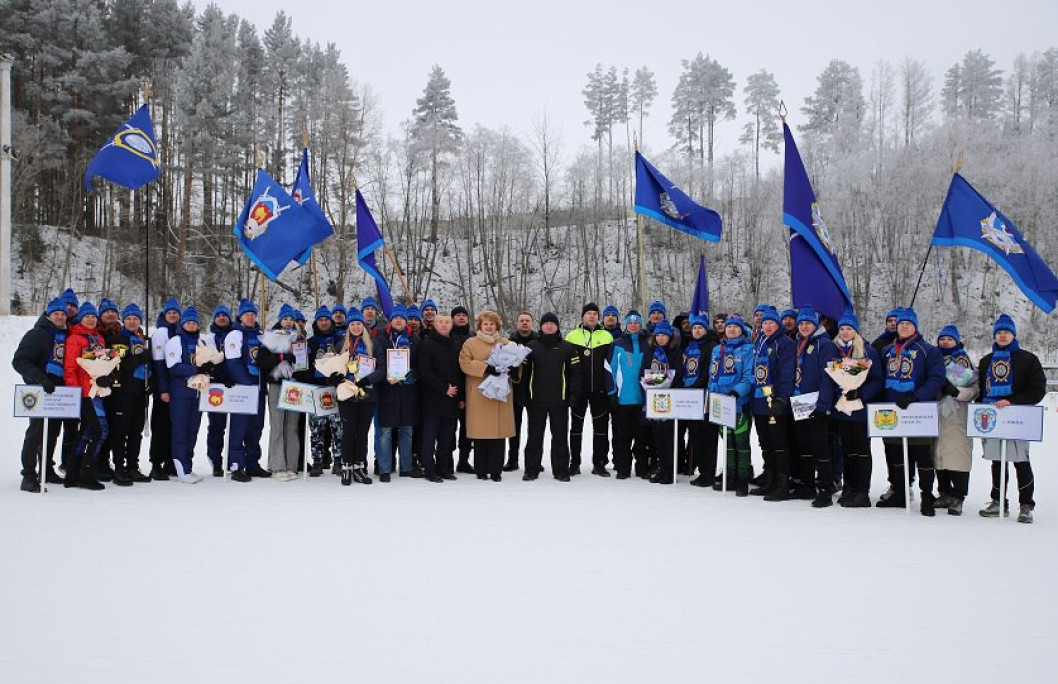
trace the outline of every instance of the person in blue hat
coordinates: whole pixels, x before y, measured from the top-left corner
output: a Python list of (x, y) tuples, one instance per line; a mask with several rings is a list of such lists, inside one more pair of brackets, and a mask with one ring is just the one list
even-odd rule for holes
[[(188, 306), (182, 312), (180, 326), (176, 334), (167, 341), (165, 349), (166, 361), (170, 377), (170, 413), (172, 420), (172, 452), (177, 479), (183, 484), (197, 484), (203, 477), (193, 472), (193, 456), (201, 421), (201, 414), (199, 410), (199, 391), (188, 387), (188, 380), (202, 371), (195, 363), (195, 356), (199, 340), (199, 316), (194, 306)], [(202, 370), (209, 372), (211, 367)]]
[(885, 350), (897, 337), (897, 322), (901, 307), (896, 307), (887, 313), (885, 321), (885, 327), (878, 337), (871, 342), (871, 346), (881, 355)]
[(169, 403), (171, 398), (169, 373), (165, 358), (165, 347), (169, 339), (177, 335), (182, 311), (178, 301), (174, 298), (169, 298), (164, 303), (156, 321), (156, 326), (150, 337), (154, 379), (153, 388), (153, 406), (151, 416), (151, 431), (150, 460), (152, 465), (149, 477), (157, 481), (167, 481), (170, 475), (176, 475), (171, 453), (172, 441), (170, 409)]
[(60, 295), (60, 299), (63, 303), (66, 309), (68, 322), (71, 324), (76, 317), (79, 309), (80, 303), (77, 296), (72, 288), (68, 288)]
[(65, 386), (79, 388), (81, 393), (80, 436), (67, 468), (64, 488), (77, 487), (94, 491), (106, 488), (96, 478), (96, 462), (102, 445), (110, 433), (102, 397), (90, 396), (93, 387), (110, 388), (112, 375), (102, 376), (94, 379), (76, 361), (82, 358), (90, 358), (106, 350), (106, 342), (98, 330), (98, 311), (90, 301), (81, 302), (77, 315), (66, 339), (63, 355)]
[[(388, 378), (379, 384), (379, 423), (380, 431), (377, 450), (375, 455), (378, 462), (381, 482), (389, 482), (393, 466), (393, 434), (397, 434), (400, 459), (399, 473), (401, 477), (423, 478), (423, 471), (414, 465), (412, 452), (414, 434), (413, 427), (420, 422), (421, 411), (418, 375), (413, 370), (403, 378)], [(385, 334), (376, 339), (382, 357), (386, 358), (390, 350), (407, 350), (410, 356), (409, 368), (414, 369), (418, 362), (419, 350), (419, 338), (411, 334), (406, 317), (406, 309), (399, 304), (394, 306)]]
[[(350, 359), (357, 359), (356, 372), (348, 372), (344, 375), (334, 374), (328, 381), (336, 386), (348, 381), (354, 383), (359, 391), (356, 395), (338, 401), (338, 406), (342, 422), (342, 455), (340, 471), (342, 486), (348, 486), (355, 482), (369, 486), (374, 481), (367, 475), (366, 462), (369, 429), (376, 416), (378, 386), (386, 383), (386, 357), (380, 345), (375, 344), (365, 326), (362, 312), (354, 308), (350, 311), (349, 324), (342, 345), (342, 351), (348, 351)], [(374, 369), (366, 367), (369, 360), (373, 361)]]
[[(327, 469), (338, 463), (340, 472), (342, 448), (342, 422), (339, 414), (322, 415), (310, 414), (309, 420), (311, 462), (309, 472), (310, 477), (319, 477)], [(344, 339), (335, 331), (329, 307), (324, 305), (318, 308), (314, 315), (312, 334), (308, 339), (309, 370), (306, 374), (307, 382), (319, 386), (329, 385), (328, 380), (315, 365), (326, 358), (339, 354)], [(353, 320), (363, 317), (357, 312)]]
[[(678, 387), (682, 384), (682, 376), (683, 372), (679, 344), (672, 326), (667, 320), (663, 319), (654, 323), (654, 329), (641, 363), (639, 380), (643, 381), (648, 374), (665, 374), (672, 373), (671, 386)], [(661, 484), (674, 484), (674, 428), (672, 419), (648, 419), (647, 423), (651, 432), (656, 460), (656, 467), (650, 477), (650, 482)]]
[(667, 320), (667, 311), (664, 303), (660, 300), (654, 300), (650, 305), (648, 309), (647, 322), (646, 320), (645, 327), (648, 333), (653, 334), (654, 327), (663, 320)]
[(373, 339), (377, 339), (378, 335), (384, 330), (385, 326), (380, 324), (379, 307), (377, 300), (373, 297), (367, 296), (362, 302), (360, 309), (361, 314), (364, 319), (364, 325)]
[(117, 333), (107, 338), (107, 345), (122, 352), (117, 378), (113, 384), (108, 407), (108, 420), (110, 424), (110, 434), (109, 443), (114, 465), (113, 482), (119, 486), (129, 486), (137, 482), (149, 482), (150, 478), (140, 471), (139, 462), (143, 430), (147, 411), (152, 369), (149, 339), (142, 327), (143, 313), (136, 303), (129, 303), (121, 313), (122, 327)]
[(432, 298), (426, 298), (421, 308), (423, 329), (424, 334), (433, 329), (435, 319), (439, 311), (438, 306)]
[[(694, 314), (688, 316), (688, 334), (684, 339), (685, 343), (682, 350), (682, 388), (687, 389), (701, 389), (704, 393), (708, 378), (708, 365), (712, 350), (716, 343), (710, 334), (709, 320), (704, 316)], [(706, 447), (705, 421), (693, 421), (681, 420), (678, 427), (677, 442), (677, 455), (680, 460), (679, 465), (686, 465), (687, 472), (693, 473), (694, 468), (702, 464)], [(702, 482), (703, 476), (708, 484), (712, 485), (713, 471), (706, 476), (703, 470), (703, 474), (691, 482)], [(687, 436), (687, 447), (680, 451), (684, 432)], [(685, 463), (688, 458), (690, 463)]]
[(298, 431), (300, 413), (281, 409), (280, 402), (283, 382), (287, 380), (296, 381), (294, 345), (302, 339), (296, 325), (296, 309), (285, 302), (280, 308), (277, 322), (267, 331), (262, 334), (258, 358), (260, 376), (266, 385), (269, 429), (268, 448), (268, 466), (273, 478), (282, 482), (290, 482), (298, 479), (300, 457), (302, 452)]
[(960, 333), (956, 325), (950, 324), (941, 329), (937, 338), (937, 346), (944, 359), (946, 380), (939, 397), (940, 433), (936, 443), (935, 458), (936, 475), (939, 495), (934, 503), (935, 509), (947, 509), (949, 515), (961, 515), (965, 498), (968, 494), (973, 442), (966, 434), (966, 428), (968, 404), (978, 397), (978, 373), (963, 346)]
[(408, 305), (405, 310), (409, 334), (413, 337), (421, 338), (422, 326), (422, 315), (419, 307), (413, 303)]
[(228, 467), (233, 481), (243, 483), (251, 481), (253, 477), (266, 478), (271, 477), (271, 473), (260, 466), (262, 452), (260, 442), (263, 430), (267, 392), (258, 363), (261, 344), (261, 330), (258, 320), (259, 310), (253, 302), (242, 298), (237, 313), (237, 320), (233, 330), (226, 336), (224, 346), (225, 360), (224, 365), (231, 382), (237, 385), (257, 388), (257, 412), (251, 415), (231, 414), (230, 421), (228, 447)]
[(796, 345), (785, 333), (781, 326), (778, 312), (770, 304), (758, 309), (760, 325), (754, 345), (754, 389), (748, 410), (753, 417), (764, 462), (764, 472), (761, 484), (749, 493), (755, 495), (763, 495), (766, 501), (782, 501), (788, 498), (788, 481), (792, 472), (789, 439), (792, 417), (790, 402), (796, 378)]
[[(761, 335), (761, 324), (764, 312), (769, 309), (775, 309), (772, 305), (764, 303), (760, 303), (754, 311), (752, 326), (753, 333), (751, 339), (755, 345)], [(781, 327), (781, 319), (780, 321), (780, 329)]]
[(347, 323), (347, 310), (344, 304), (339, 302), (334, 304), (331, 308), (331, 318), (334, 324), (335, 329), (337, 333), (344, 336), (345, 334)]
[(789, 308), (783, 310), (780, 314), (780, 323), (784, 331), (792, 340), (796, 341), (798, 333), (798, 309)]
[(717, 441), (721, 429), (727, 430), (724, 474), (739, 497), (748, 496), (752, 470), (751, 450), (749, 436), (751, 419), (746, 409), (755, 387), (754, 374), (755, 357), (753, 344), (750, 340), (752, 330), (741, 317), (732, 315), (724, 321), (724, 338), (711, 351), (707, 374), (707, 388), (710, 393), (732, 396), (736, 401), (736, 419), (734, 428), (723, 428), (707, 421), (704, 425), (702, 447), (694, 452), (700, 460), (698, 464), (700, 475), (692, 484), (703, 487), (713, 484), (714, 489), (723, 489), (723, 482), (714, 485), (717, 457)]
[[(229, 414), (217, 412), (208, 412), (207, 417), (207, 455), (212, 467), (212, 476), (217, 477), (224, 477), (223, 456)], [(231, 309), (226, 304), (220, 304), (213, 310), (209, 331), (213, 344), (218, 350), (223, 351), (226, 337), (233, 329), (233, 319)], [(222, 363), (213, 369), (211, 375), (214, 382), (228, 385), (233, 384), (225, 369), (226, 364)]]
[(792, 468), (797, 485), (795, 498), (812, 500), (812, 506), (816, 508), (830, 507), (833, 503), (834, 465), (828, 438), (829, 416), (834, 404), (834, 384), (826, 372), (827, 363), (835, 356), (834, 346), (820, 322), (819, 316), (811, 305), (805, 305), (799, 311), (797, 321), (798, 333), (795, 356), (795, 379), (792, 397), (816, 394), (815, 407), (807, 418), (794, 422), (793, 426), (794, 444), (799, 462)]
[(613, 417), (613, 463), (616, 480), (625, 480), (631, 477), (633, 470), (633, 458), (636, 476), (643, 479), (650, 478), (650, 430), (644, 414), (645, 392), (640, 383), (640, 378), (644, 357), (650, 354), (650, 334), (644, 330), (644, 322), (638, 310), (632, 309), (626, 313), (623, 333), (613, 344), (607, 362), (606, 384), (610, 411)]
[[(1011, 405), (1032, 406), (1042, 401), (1047, 391), (1046, 375), (1037, 356), (1021, 348), (1017, 338), (1017, 328), (1013, 319), (1003, 312), (994, 323), (992, 352), (981, 359), (978, 365), (980, 372), (978, 384), (981, 400), (1001, 411)], [(1006, 462), (1014, 464), (1017, 480), (1019, 503), (1018, 523), (1033, 523), (1034, 497), (1034, 475), (1029, 459), (1030, 442), (1022, 440), (1006, 440)], [(996, 517), (1009, 514), (1004, 484), (1009, 483), (1009, 473), (1004, 473), (1001, 466), (1003, 440), (983, 439), (983, 457), (991, 462), (992, 485), (990, 503), (978, 513), (984, 517)]]
[(620, 314), (619, 310), (614, 305), (607, 305), (602, 312), (602, 325), (604, 329), (608, 331), (615, 340), (619, 338), (622, 334)]

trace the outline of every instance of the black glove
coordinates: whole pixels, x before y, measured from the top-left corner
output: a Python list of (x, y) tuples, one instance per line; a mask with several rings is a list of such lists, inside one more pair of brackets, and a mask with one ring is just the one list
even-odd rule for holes
[(354, 384), (358, 387), (362, 389), (368, 388), (371, 384), (366, 376), (356, 380)]
[(910, 393), (905, 393), (898, 396), (895, 401), (896, 405), (902, 410), (906, 410), (910, 405), (916, 401), (914, 394)]
[(845, 399), (850, 401), (855, 400), (860, 398), (860, 392), (858, 388), (852, 389), (847, 391), (844, 395)]
[(809, 416), (809, 419), (813, 419), (826, 417), (828, 414), (820, 409), (816, 407)]
[(959, 396), (959, 391), (950, 381), (946, 381), (942, 389), (943, 394), (955, 398)]
[(229, 389), (233, 388), (236, 384), (234, 380), (230, 378), (228, 378), (223, 381), (224, 386)]
[(786, 399), (779, 397), (773, 397), (769, 410), (769, 415), (774, 417), (782, 414)]
[(55, 392), (56, 386), (55, 382), (48, 378), (45, 378), (40, 384), (43, 390), (46, 394), (51, 394)]
[(726, 393), (727, 395), (736, 399), (740, 398), (740, 394), (736, 391), (732, 390)]
[[(615, 394), (608, 395), (608, 403), (611, 410), (616, 410), (620, 404), (619, 403), (619, 396), (615, 392)], [(575, 405), (579, 399), (579, 397), (571, 395), (570, 398), (570, 404), (571, 406)]]
[(95, 381), (96, 386), (102, 388), (106, 388), (110, 387), (113, 383), (113, 379), (110, 375), (97, 377)]
[(486, 365), (485, 374), (487, 376), (497, 376), (501, 374), (495, 367), (490, 364)]
[(326, 378), (325, 381), (327, 385), (334, 387), (340, 386), (345, 379), (345, 376), (339, 373), (334, 373)]
[(207, 362), (198, 367), (199, 373), (210, 374), (216, 368), (216, 364), (213, 362)]

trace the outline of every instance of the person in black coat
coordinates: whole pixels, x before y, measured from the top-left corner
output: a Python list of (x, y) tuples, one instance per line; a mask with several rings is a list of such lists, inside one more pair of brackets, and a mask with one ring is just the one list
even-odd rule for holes
[[(674, 372), (671, 387), (682, 387), (683, 364), (679, 341), (673, 328), (667, 320), (663, 319), (655, 324), (648, 350), (643, 356), (640, 371), (641, 380), (649, 373), (663, 373)], [(654, 448), (658, 461), (658, 469), (650, 478), (651, 483), (674, 484), (674, 437), (673, 420), (669, 419), (648, 419), (653, 437)]]
[(380, 355), (386, 358), (390, 350), (407, 349), (410, 355), (409, 374), (402, 379), (387, 378), (379, 384), (379, 420), (380, 432), (375, 457), (378, 462), (381, 482), (388, 482), (393, 468), (393, 431), (397, 431), (400, 460), (399, 473), (401, 477), (423, 477), (422, 469), (413, 467), (412, 449), (413, 427), (420, 421), (420, 402), (418, 377), (414, 369), (418, 357), (420, 340), (411, 334), (403, 307), (397, 304), (393, 309), (389, 325), (376, 341), (380, 349)]
[[(528, 392), (526, 383), (522, 381), (513, 382), (515, 430), (515, 435), (508, 440), (508, 454), (507, 461), (503, 467), (503, 472), (511, 472), (519, 469), (519, 452), (521, 444), (522, 424), (522, 418), (528, 404)], [(533, 329), (533, 314), (523, 310), (517, 317), (516, 328), (509, 336), (510, 341), (525, 346), (539, 337)]]
[(150, 478), (140, 471), (138, 462), (151, 384), (152, 360), (150, 352), (150, 341), (142, 327), (142, 312), (137, 304), (128, 304), (122, 312), (123, 328), (107, 339), (108, 346), (125, 351), (118, 369), (118, 378), (112, 385), (111, 403), (113, 407), (113, 415), (111, 419), (110, 441), (114, 464), (114, 483), (119, 486), (128, 486), (135, 482), (149, 482)]
[(525, 470), (523, 481), (535, 480), (542, 471), (543, 440), (545, 424), (550, 421), (551, 439), (551, 466), (554, 479), (565, 482), (569, 481), (570, 454), (568, 440), (569, 408), (576, 398), (574, 394), (581, 386), (581, 362), (576, 347), (562, 339), (557, 315), (548, 311), (541, 317), (540, 336), (527, 344), (532, 351), (527, 359), (521, 375), (528, 402), (528, 436), (525, 453)]
[[(32, 329), (24, 335), (12, 359), (12, 366), (27, 385), (41, 385), (46, 393), (53, 393), (56, 387), (64, 385), (63, 369), (64, 347), (67, 331), (67, 313), (63, 299), (53, 299)], [(57, 484), (64, 480), (54, 471), (54, 451), (61, 429), (64, 434), (63, 445), (64, 463), (72, 450), (78, 435), (78, 420), (49, 420), (46, 453), (46, 473), (37, 474), (37, 460), (44, 443), (44, 419), (30, 419), (22, 449), (22, 477), (21, 490), (35, 493), (40, 491), (40, 476), (46, 477), (46, 482)]]
[(433, 320), (433, 329), (427, 332), (420, 346), (417, 366), (421, 387), (421, 457), (426, 479), (434, 483), (455, 479), (453, 457), (456, 435), (456, 423), (464, 407), (465, 377), (459, 365), (459, 355), (463, 340), (452, 335), (452, 317), (438, 313)]
[[(465, 408), (460, 410), (458, 437), (458, 463), (455, 471), (474, 475), (475, 471), (470, 462), (470, 456), (472, 449), (472, 441), (466, 436), (466, 418)], [(451, 309), (452, 325), (451, 337), (459, 340), (460, 345), (473, 334), (470, 328), (469, 310), (460, 304)]]

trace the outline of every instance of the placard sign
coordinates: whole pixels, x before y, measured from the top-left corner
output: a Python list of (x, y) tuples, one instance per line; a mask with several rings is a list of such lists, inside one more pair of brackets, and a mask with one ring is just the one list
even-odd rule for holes
[(255, 385), (236, 385), (228, 389), (224, 384), (216, 383), (211, 383), (206, 390), (200, 392), (199, 408), (201, 412), (210, 413), (244, 414), (251, 415), (257, 414), (258, 408), (259, 387)]
[(790, 399), (791, 408), (794, 421), (800, 421), (809, 418), (812, 413), (817, 407), (819, 396), (819, 391), (811, 393), (793, 396)]
[(700, 389), (660, 389), (646, 391), (646, 418), (657, 419), (705, 420), (705, 392)]
[(710, 423), (734, 429), (736, 425), (737, 417), (737, 398), (719, 393), (710, 392), (708, 396), (708, 419)]
[(322, 387), (309, 384), (286, 380), (281, 384), (278, 406), (282, 410), (319, 415), (331, 415), (338, 412), (335, 388), (327, 386)]
[(54, 392), (48, 395), (40, 385), (16, 385), (14, 396), (14, 418), (40, 418), (75, 419), (80, 417), (81, 399), (81, 387), (56, 387)]
[(937, 402), (914, 402), (905, 410), (899, 409), (895, 403), (876, 403), (867, 405), (868, 436), (873, 438), (934, 437), (939, 436), (939, 415)]
[(1019, 440), (1039, 442), (1043, 440), (1043, 426), (1044, 406), (1010, 405), (1001, 410), (990, 404), (970, 403), (967, 408), (966, 436), (973, 438), (981, 438), (1011, 440)]

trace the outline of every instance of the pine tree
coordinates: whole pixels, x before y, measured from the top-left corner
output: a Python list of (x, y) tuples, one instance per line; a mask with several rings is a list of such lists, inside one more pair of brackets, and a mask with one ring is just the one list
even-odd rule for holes
[(808, 118), (807, 123), (802, 126), (802, 130), (830, 137), (837, 142), (839, 149), (847, 151), (855, 148), (865, 111), (862, 80), (858, 69), (841, 60), (834, 59), (817, 78), (817, 87), (813, 95), (806, 98), (802, 111)]
[(654, 73), (648, 68), (644, 66), (636, 70), (632, 81), (630, 93), (631, 111), (638, 117), (638, 137), (641, 145), (643, 141), (643, 122), (658, 94), (657, 86)]
[(755, 177), (760, 179), (760, 152), (761, 148), (778, 153), (783, 134), (778, 122), (779, 96), (779, 88), (772, 73), (762, 69), (748, 77), (743, 90), (745, 110), (753, 119), (745, 124), (739, 143), (753, 145)]
[(932, 82), (924, 62), (908, 58), (902, 63), (899, 74), (901, 115), (900, 122), (905, 147), (913, 146), (917, 137), (928, 120), (933, 106)]
[(1002, 72), (994, 68), (996, 63), (979, 49), (966, 53), (961, 63), (952, 66), (946, 74), (942, 98), (945, 115), (950, 118), (964, 118), (970, 120), (988, 121), (994, 119), (999, 110), (1003, 83)]
[(721, 118), (730, 120), (735, 118), (736, 110), (733, 101), (735, 83), (731, 73), (716, 60), (699, 53), (694, 59), (682, 61), (683, 70), (672, 98), (673, 112), (668, 128), (680, 145), (686, 145), (689, 155), (694, 155), (694, 141), (699, 142), (698, 155), (700, 160), (707, 160), (711, 168), (714, 160), (714, 131), (716, 122)]
[(433, 65), (422, 96), (417, 99), (410, 128), (412, 141), (416, 151), (429, 154), (430, 174), (430, 242), (436, 242), (440, 215), (440, 203), (439, 174), (445, 162), (445, 155), (456, 152), (463, 140), (463, 132), (456, 122), (458, 118), (455, 102), (451, 94), (451, 81), (439, 65)]

